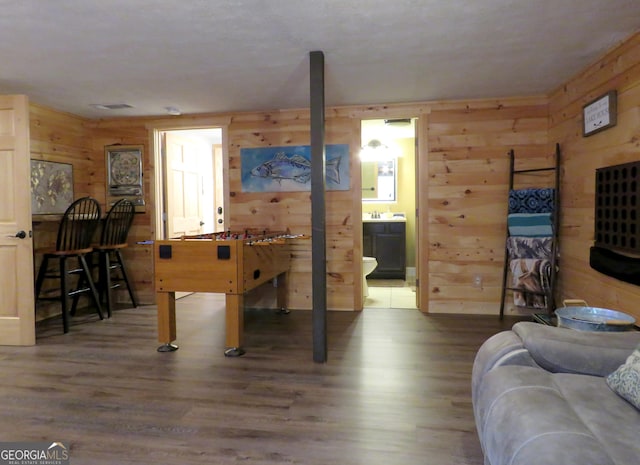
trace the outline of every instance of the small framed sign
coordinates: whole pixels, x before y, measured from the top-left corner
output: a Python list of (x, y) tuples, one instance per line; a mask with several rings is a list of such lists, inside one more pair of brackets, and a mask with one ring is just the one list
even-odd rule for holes
[(587, 137), (603, 130), (616, 125), (617, 121), (617, 92), (612, 90), (586, 104), (583, 108), (583, 136)]

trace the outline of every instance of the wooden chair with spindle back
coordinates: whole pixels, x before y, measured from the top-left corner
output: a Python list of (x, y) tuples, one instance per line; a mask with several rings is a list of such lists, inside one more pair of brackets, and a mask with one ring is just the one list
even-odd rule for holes
[[(90, 268), (87, 263), (86, 256), (93, 251), (91, 244), (95, 231), (100, 222), (101, 210), (99, 203), (91, 197), (83, 197), (73, 202), (66, 210), (59, 226), (55, 248), (42, 250), (43, 256), (36, 280), (36, 301), (43, 300), (60, 300), (62, 309), (63, 330), (66, 334), (69, 330), (69, 298), (73, 297), (75, 303), (81, 293), (89, 292), (95, 304), (99, 318), (103, 319), (98, 293), (92, 278)], [(59, 281), (59, 295), (41, 297), (43, 283), (48, 279)], [(72, 290), (70, 278), (73, 274), (78, 276), (76, 288)], [(69, 260), (76, 260), (76, 267), (70, 267)], [(53, 261), (57, 261), (57, 267), (50, 266)], [(56, 287), (48, 290), (57, 293)]]
[[(112, 290), (120, 286), (119, 282), (124, 282), (133, 306), (137, 308), (137, 304), (130, 281), (127, 275), (124, 261), (121, 251), (128, 246), (127, 239), (135, 214), (135, 207), (129, 199), (121, 199), (114, 204), (108, 213), (104, 222), (99, 244), (92, 247), (99, 256), (99, 276), (98, 285), (100, 298), (105, 297), (108, 316), (112, 315)], [(121, 277), (114, 274), (119, 269)]]

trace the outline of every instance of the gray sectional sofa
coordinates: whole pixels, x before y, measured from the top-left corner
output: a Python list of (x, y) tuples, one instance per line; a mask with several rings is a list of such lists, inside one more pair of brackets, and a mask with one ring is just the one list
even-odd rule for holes
[[(477, 430), (487, 465), (640, 465), (640, 410), (635, 406), (612, 389), (609, 375), (627, 362), (640, 343), (640, 332), (611, 333), (605, 332), (584, 332), (527, 322), (518, 322), (511, 330), (498, 333), (486, 341), (478, 351), (473, 367), (472, 382), (473, 406)], [(632, 385), (632, 393), (638, 394), (638, 384)]]

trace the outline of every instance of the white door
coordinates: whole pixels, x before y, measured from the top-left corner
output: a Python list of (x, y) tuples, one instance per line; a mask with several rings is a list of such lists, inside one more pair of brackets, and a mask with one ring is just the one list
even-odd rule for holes
[(202, 191), (202, 174), (199, 164), (199, 155), (198, 150), (189, 139), (168, 131), (165, 140), (166, 147), (167, 215), (167, 237), (172, 238), (184, 235), (194, 235), (202, 233), (203, 220)]
[(29, 118), (29, 108), (27, 96), (0, 96), (0, 262), (3, 266), (0, 275), (0, 345), (35, 345), (35, 321), (33, 255), (30, 179)]

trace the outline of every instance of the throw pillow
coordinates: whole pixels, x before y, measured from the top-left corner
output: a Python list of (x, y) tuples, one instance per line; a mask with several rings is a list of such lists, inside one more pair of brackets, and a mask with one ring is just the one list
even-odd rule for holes
[(634, 351), (627, 359), (625, 363), (612, 373), (606, 377), (606, 381), (610, 388), (619, 395), (640, 410), (640, 345)]

